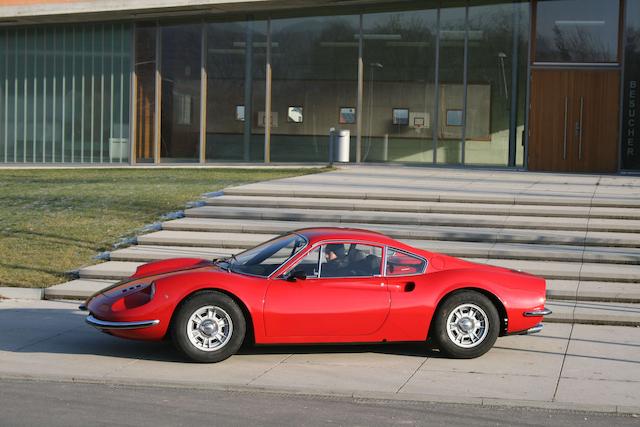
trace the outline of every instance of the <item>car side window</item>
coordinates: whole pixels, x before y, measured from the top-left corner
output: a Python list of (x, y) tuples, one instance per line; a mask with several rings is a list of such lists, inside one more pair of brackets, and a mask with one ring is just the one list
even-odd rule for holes
[(368, 277), (380, 274), (381, 261), (382, 257), (382, 248), (376, 246), (360, 244), (340, 243), (330, 243), (322, 246), (322, 251), (320, 259), (320, 278), (339, 277)]
[(300, 271), (304, 272), (307, 278), (319, 278), (319, 265), (321, 248), (317, 247), (304, 256), (300, 262), (291, 270), (291, 272)]
[(420, 274), (424, 272), (426, 268), (426, 261), (423, 259), (405, 252), (392, 248), (388, 248), (387, 252), (386, 271), (386, 276), (400, 276), (405, 275)]

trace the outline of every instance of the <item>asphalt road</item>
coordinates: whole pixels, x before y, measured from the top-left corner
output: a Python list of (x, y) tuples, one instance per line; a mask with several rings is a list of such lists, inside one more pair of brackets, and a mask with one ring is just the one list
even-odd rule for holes
[(497, 408), (468, 405), (420, 403), (392, 401), (361, 400), (253, 392), (209, 391), (178, 388), (123, 387), (110, 385), (8, 380), (1, 380), (0, 385), (0, 426), (94, 426), (98, 425), (119, 426), (254, 426), (311, 426), (324, 425), (375, 426), (402, 425), (457, 426), (597, 426), (607, 425), (624, 426), (637, 426), (640, 420), (634, 417), (578, 412), (515, 408)]

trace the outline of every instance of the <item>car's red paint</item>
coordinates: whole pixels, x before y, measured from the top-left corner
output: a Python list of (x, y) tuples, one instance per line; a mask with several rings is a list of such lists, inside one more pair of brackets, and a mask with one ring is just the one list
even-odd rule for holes
[[(463, 289), (475, 289), (489, 296), (495, 303), (501, 316), (507, 319), (503, 334), (525, 331), (541, 322), (542, 317), (524, 317), (523, 312), (544, 308), (545, 299), (545, 281), (539, 277), (498, 267), (472, 263), (448, 256), (414, 248), (381, 234), (363, 230), (335, 228), (315, 228), (296, 231), (308, 240), (308, 245), (265, 278), (230, 272), (207, 260), (184, 258), (154, 262), (141, 266), (131, 278), (90, 297), (85, 305), (95, 318), (112, 322), (159, 321), (158, 325), (137, 329), (106, 329), (107, 333), (126, 338), (149, 340), (160, 340), (166, 336), (174, 313), (181, 302), (190, 295), (201, 290), (215, 289), (231, 295), (241, 306), (252, 328), (256, 344), (297, 343), (422, 341), (427, 339), (433, 314), (440, 302), (450, 293)], [(398, 254), (404, 275), (379, 275), (363, 278), (326, 278), (289, 281), (281, 277), (316, 246), (330, 242), (357, 243), (394, 248), (425, 259), (428, 265), (424, 273), (415, 274), (415, 263), (408, 257)]]

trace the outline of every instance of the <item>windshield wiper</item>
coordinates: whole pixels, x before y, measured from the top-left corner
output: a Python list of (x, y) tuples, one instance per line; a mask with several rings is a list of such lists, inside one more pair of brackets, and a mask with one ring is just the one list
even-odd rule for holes
[[(233, 271), (231, 269), (232, 261), (236, 263), (239, 261), (237, 259), (234, 253), (230, 256), (225, 258), (222, 258), (214, 259), (213, 262), (220, 266), (227, 271), (229, 272)], [(227, 265), (226, 268), (222, 265), (223, 263)]]

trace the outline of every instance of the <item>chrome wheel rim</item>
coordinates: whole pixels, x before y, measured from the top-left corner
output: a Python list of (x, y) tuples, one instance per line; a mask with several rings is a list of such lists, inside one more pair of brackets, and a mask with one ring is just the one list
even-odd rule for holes
[(488, 317), (484, 310), (475, 304), (466, 303), (458, 306), (452, 310), (447, 319), (447, 333), (450, 340), (457, 346), (463, 348), (472, 348), (477, 346), (485, 340), (489, 330), (489, 322)]
[(186, 331), (188, 337), (192, 345), (200, 350), (209, 352), (218, 350), (225, 346), (229, 341), (233, 332), (233, 323), (228, 313), (220, 307), (209, 305), (197, 309), (192, 314), (187, 322)]

